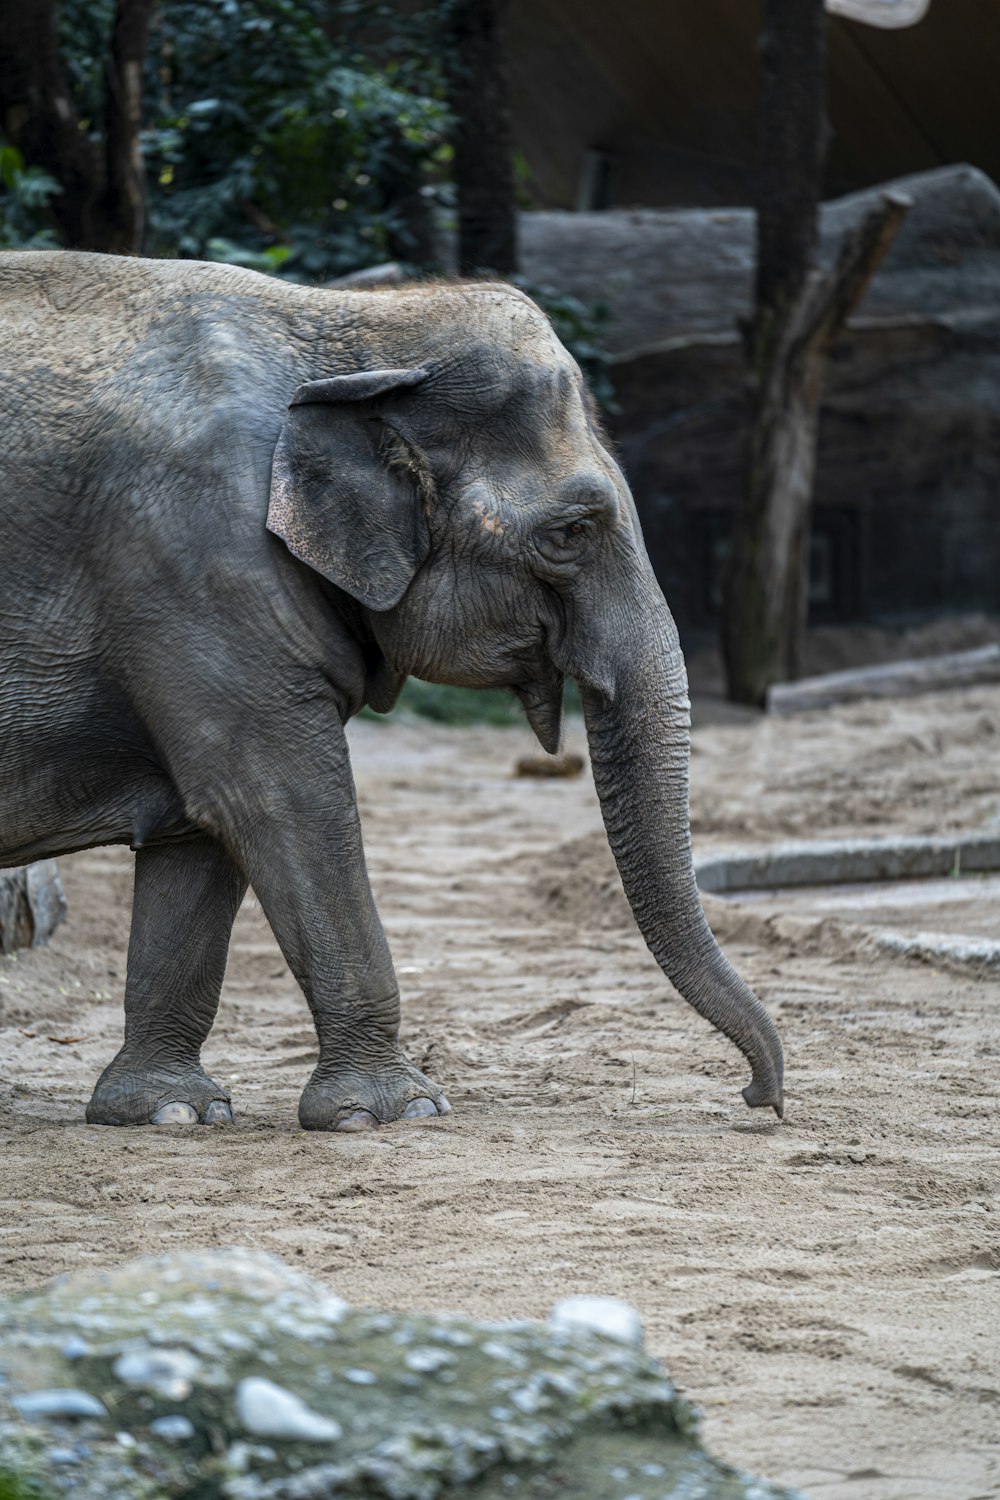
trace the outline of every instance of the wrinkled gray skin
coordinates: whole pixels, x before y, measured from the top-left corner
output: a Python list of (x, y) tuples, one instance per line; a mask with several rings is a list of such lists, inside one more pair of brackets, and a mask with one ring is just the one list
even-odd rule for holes
[(688, 811), (689, 698), (676, 629), (649, 566), (629, 489), (592, 423), (579, 371), (533, 303), (504, 285), (442, 286), (373, 293), (303, 289), (228, 267), (46, 253), (1, 255), (3, 472), (0, 481), (0, 863), (13, 865), (109, 842), (137, 850), (123, 1048), (98, 1081), (86, 1118), (106, 1125), (229, 1120), (229, 1094), (198, 1061), (217, 1008), (232, 920), (250, 881), (314, 1016), (321, 1055), (299, 1105), (303, 1127), (351, 1130), (449, 1108), (442, 1094), (399, 1050), (399, 987), (368, 882), (343, 724), (365, 704), (387, 711), (409, 673), (436, 682), (515, 689), (544, 748), (558, 745), (563, 678), (578, 682), (606, 827), (637, 922), (665, 974), (701, 1014), (736, 1043), (753, 1067), (746, 1103), (782, 1111), (782, 1052), (775, 1029), (753, 993), (722, 955), (702, 915), (692, 868)]

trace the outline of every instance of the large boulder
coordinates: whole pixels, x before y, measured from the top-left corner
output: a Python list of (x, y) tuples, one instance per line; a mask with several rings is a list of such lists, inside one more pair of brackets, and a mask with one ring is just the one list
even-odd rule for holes
[(0, 954), (8, 954), (19, 948), (39, 946), (45, 943), (66, 915), (66, 901), (55, 862), (51, 860), (0, 871)]
[[(749, 208), (723, 209), (633, 209), (586, 213), (536, 212), (523, 214), (520, 223), (520, 267), (532, 283), (550, 284), (590, 305), (603, 304), (608, 312), (606, 343), (620, 357), (681, 339), (732, 334), (751, 307), (755, 252), (755, 213)], [(978, 168), (959, 165), (898, 179), (887, 186), (910, 197), (914, 203), (860, 308), (860, 319), (951, 316), (961, 310), (1000, 308), (1000, 188)], [(877, 200), (882, 189), (870, 189), (824, 204), (821, 213), (820, 260), (830, 265), (845, 231)]]
[(378, 1500), (429, 1500), (470, 1491), (483, 1500), (563, 1494), (583, 1500), (778, 1500), (789, 1493), (740, 1475), (707, 1457), (697, 1442), (695, 1417), (658, 1364), (636, 1347), (641, 1334), (628, 1309), (563, 1307), (551, 1325), (476, 1323), (462, 1318), (418, 1317), (350, 1308), (318, 1283), (261, 1253), (230, 1250), (135, 1261), (111, 1272), (79, 1274), (0, 1302), (0, 1485), (24, 1494), (63, 1492), (81, 1500), (162, 1500), (213, 1496), (220, 1500)]

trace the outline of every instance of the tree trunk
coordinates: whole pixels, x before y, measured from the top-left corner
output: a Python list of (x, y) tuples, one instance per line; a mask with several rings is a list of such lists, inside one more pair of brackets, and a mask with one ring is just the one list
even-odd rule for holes
[(880, 205), (845, 239), (835, 268), (824, 276), (816, 270), (818, 211), (825, 140), (826, 17), (824, 0), (764, 0), (757, 215), (757, 265), (754, 315), (745, 333), (754, 386), (754, 404), (743, 502), (735, 519), (725, 588), (723, 646), (730, 699), (761, 707), (771, 684), (799, 676), (808, 607), (810, 525), (820, 402), (829, 347), (857, 304), (888, 247), (910, 202), (900, 195), (885, 194)]
[(140, 253), (142, 248), (145, 223), (145, 177), (140, 145), (143, 98), (143, 70), (148, 41), (149, 26), (156, 0), (118, 0), (105, 69), (105, 190), (102, 206), (107, 248), (120, 253)]
[(517, 243), (512, 140), (505, 46), (501, 24), (505, 0), (450, 0), (445, 51), (449, 100), (454, 116), (454, 168), (459, 210), (459, 273), (470, 276), (488, 270), (504, 276), (517, 270)]
[(807, 601), (808, 535), (822, 365), (790, 335), (816, 258), (818, 208), (825, 133), (826, 18), (824, 0), (765, 0), (761, 63), (755, 310), (746, 336), (754, 381), (754, 408), (743, 504), (735, 518), (725, 594), (723, 644), (730, 699), (760, 704), (770, 682), (795, 673)]
[(104, 146), (103, 152), (83, 128), (75, 107), (58, 49), (57, 0), (0, 0), (0, 130), (30, 165), (44, 169), (63, 189), (52, 199), (52, 211), (60, 237), (67, 248), (133, 253), (141, 248), (143, 221), (143, 181), (138, 136), (141, 123), (142, 69), (149, 24), (156, 0), (118, 0), (105, 69)]
[(103, 188), (103, 171), (99, 152), (80, 124), (58, 52), (56, 0), (0, 0), (0, 130), (30, 165), (46, 170), (62, 187), (51, 206), (62, 241), (70, 248), (97, 248), (97, 201)]
[(1000, 644), (991, 644), (971, 650), (888, 662), (866, 667), (831, 672), (773, 686), (767, 694), (767, 713), (781, 716), (870, 699), (898, 698), (965, 688), (983, 684), (1000, 685)]
[(769, 688), (776, 682), (796, 679), (801, 674), (802, 648), (808, 608), (809, 539), (819, 413), (828, 351), (884, 256), (911, 202), (901, 194), (886, 193), (877, 207), (845, 237), (836, 265), (827, 275), (813, 271), (784, 317), (772, 321), (773, 346), (760, 360), (746, 484), (746, 502), (736, 520), (728, 572), (723, 638), (730, 699), (762, 707)]

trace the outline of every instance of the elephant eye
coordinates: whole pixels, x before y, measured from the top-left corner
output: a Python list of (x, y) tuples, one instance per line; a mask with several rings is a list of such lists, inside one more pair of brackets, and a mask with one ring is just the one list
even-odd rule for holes
[(562, 526), (557, 534), (564, 543), (574, 542), (587, 535), (593, 528), (593, 522), (591, 517), (578, 517)]
[(546, 576), (578, 567), (586, 550), (587, 540), (595, 530), (594, 518), (585, 514), (565, 520), (558, 524), (551, 524), (536, 535), (536, 545), (538, 556), (544, 567)]

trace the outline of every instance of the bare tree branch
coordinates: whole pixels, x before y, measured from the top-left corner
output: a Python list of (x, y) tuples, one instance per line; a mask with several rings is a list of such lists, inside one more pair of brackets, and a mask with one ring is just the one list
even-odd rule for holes
[(835, 264), (830, 271), (817, 278), (811, 294), (805, 301), (800, 319), (801, 337), (807, 346), (817, 342), (827, 345), (837, 336), (860, 303), (869, 284), (882, 262), (913, 200), (903, 193), (886, 191), (868, 214), (846, 233)]

